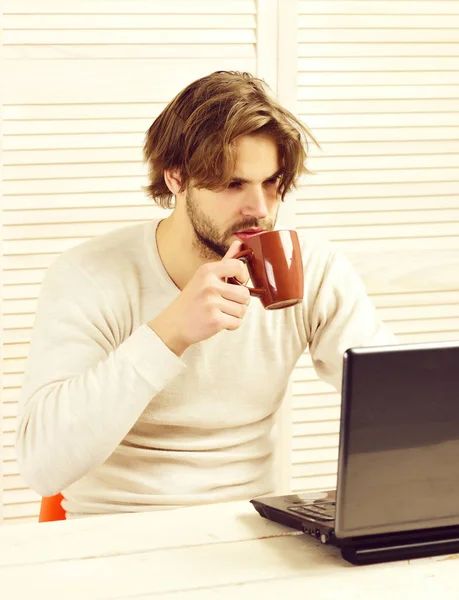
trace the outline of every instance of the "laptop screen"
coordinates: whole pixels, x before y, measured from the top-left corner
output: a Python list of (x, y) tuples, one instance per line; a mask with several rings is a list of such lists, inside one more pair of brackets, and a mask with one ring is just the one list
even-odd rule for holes
[(344, 360), (340, 452), (336, 528), (337, 537), (343, 537), (437, 527), (459, 524), (459, 343), (447, 343), (354, 349), (346, 352)]

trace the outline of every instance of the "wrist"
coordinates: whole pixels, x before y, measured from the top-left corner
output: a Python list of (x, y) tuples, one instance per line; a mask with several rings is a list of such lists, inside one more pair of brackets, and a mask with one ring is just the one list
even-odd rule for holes
[(170, 319), (167, 313), (163, 312), (150, 322), (147, 324), (173, 353), (180, 357), (190, 345), (184, 338), (174, 325), (172, 319)]

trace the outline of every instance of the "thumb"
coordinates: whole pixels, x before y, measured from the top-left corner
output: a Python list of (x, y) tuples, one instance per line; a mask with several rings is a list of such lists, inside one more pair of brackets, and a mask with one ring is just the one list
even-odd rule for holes
[(225, 254), (224, 258), (233, 258), (241, 249), (242, 243), (243, 242), (239, 240), (235, 240), (230, 246), (226, 254)]

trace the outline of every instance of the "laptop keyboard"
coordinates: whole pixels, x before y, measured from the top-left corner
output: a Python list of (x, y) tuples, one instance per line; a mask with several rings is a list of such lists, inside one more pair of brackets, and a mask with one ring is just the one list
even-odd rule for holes
[(335, 510), (336, 506), (334, 502), (317, 502), (315, 503), (300, 505), (290, 506), (289, 510), (296, 512), (304, 516), (309, 517), (315, 519), (319, 519), (323, 521), (333, 521), (335, 518)]

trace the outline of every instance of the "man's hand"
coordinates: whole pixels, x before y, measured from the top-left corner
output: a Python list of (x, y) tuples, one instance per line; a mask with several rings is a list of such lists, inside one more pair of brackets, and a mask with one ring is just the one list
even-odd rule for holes
[(245, 287), (227, 283), (226, 278), (235, 277), (241, 282), (247, 281), (248, 277), (247, 269), (244, 263), (237, 259), (232, 258), (240, 251), (241, 241), (234, 241), (224, 258), (219, 261), (205, 264), (200, 267), (175, 301), (152, 321), (148, 325), (178, 357), (191, 345), (209, 338), (223, 330), (235, 330), (239, 328), (246, 313), (250, 298), (250, 293)]

